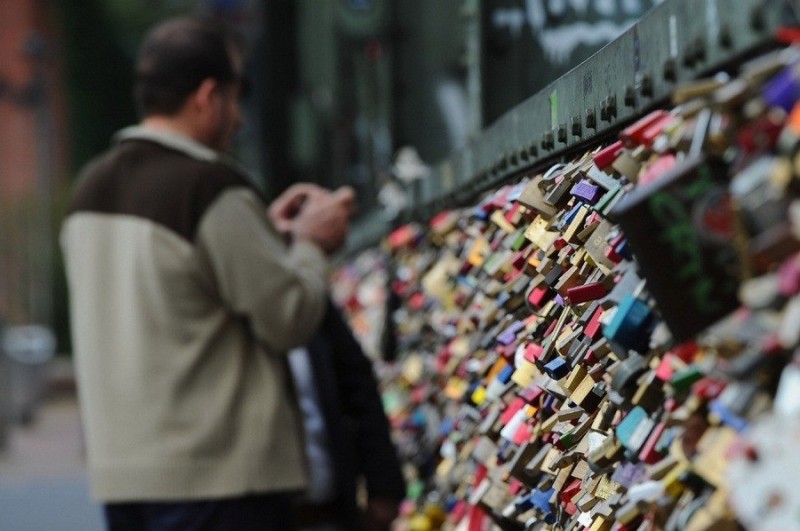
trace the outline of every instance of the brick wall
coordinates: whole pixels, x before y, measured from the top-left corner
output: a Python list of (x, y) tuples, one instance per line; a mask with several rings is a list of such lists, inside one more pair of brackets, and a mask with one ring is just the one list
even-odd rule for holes
[(54, 205), (66, 180), (67, 162), (67, 137), (65, 101), (61, 79), (58, 38), (51, 22), (49, 3), (38, 0), (3, 0), (0, 4), (0, 320), (17, 324), (31, 322), (51, 323), (53, 261), (55, 256), (54, 237), (57, 222)]

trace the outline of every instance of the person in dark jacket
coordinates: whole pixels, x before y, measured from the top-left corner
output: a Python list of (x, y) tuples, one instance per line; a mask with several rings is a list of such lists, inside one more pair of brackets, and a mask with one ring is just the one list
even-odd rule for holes
[[(311, 488), (304, 499), (298, 501), (295, 512), (297, 525), (303, 530), (371, 531), (388, 530), (405, 494), (405, 483), (395, 448), (390, 437), (389, 424), (383, 408), (371, 361), (366, 355), (336, 306), (330, 300), (320, 329), (303, 351), (298, 349), (290, 354), (290, 360), (297, 385), (306, 428), (306, 443), (311, 475)], [(358, 495), (361, 484), (366, 492), (365, 506), (359, 508)]]

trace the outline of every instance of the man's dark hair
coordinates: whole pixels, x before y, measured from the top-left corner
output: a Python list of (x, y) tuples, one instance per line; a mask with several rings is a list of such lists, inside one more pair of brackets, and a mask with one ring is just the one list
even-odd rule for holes
[(244, 54), (244, 42), (237, 34), (219, 21), (209, 18), (188, 16), (168, 20), (157, 25), (148, 32), (141, 44), (135, 66), (135, 77), (134, 96), (140, 116), (159, 114), (172, 115), (178, 111), (190, 93), (196, 89), (204, 79), (213, 78), (222, 83), (231, 83), (237, 81), (238, 74), (234, 69), (231, 59), (233, 53)]

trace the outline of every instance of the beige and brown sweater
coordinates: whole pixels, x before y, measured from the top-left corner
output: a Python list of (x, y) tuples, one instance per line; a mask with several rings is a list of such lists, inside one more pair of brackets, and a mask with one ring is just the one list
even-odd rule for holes
[(216, 153), (188, 139), (135, 127), (121, 132), (114, 147), (87, 167), (78, 184), (61, 235), (69, 289), (73, 344), (92, 495), (101, 501), (201, 499), (302, 488), (306, 484), (299, 419), (291, 392), (285, 351), (308, 341), (322, 318), (325, 307), (327, 258), (317, 246), (302, 241), (288, 247), (266, 218), (266, 205), (238, 170), (220, 160)]

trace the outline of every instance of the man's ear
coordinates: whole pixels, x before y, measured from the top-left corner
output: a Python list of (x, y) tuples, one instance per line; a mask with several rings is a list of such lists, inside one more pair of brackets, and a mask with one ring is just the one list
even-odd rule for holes
[(192, 97), (193, 102), (201, 109), (208, 109), (212, 107), (215, 93), (219, 87), (219, 82), (212, 78), (205, 78), (195, 91)]

